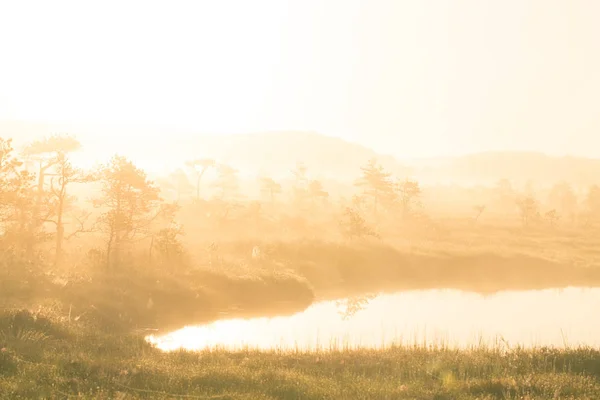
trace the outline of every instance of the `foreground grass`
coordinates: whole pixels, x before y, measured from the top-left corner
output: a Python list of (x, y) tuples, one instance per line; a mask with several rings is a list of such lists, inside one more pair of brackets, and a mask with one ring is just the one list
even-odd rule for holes
[[(262, 315), (302, 310), (316, 299), (335, 298), (377, 290), (390, 291), (436, 287), (450, 287), (482, 291), (600, 284), (600, 264), (586, 252), (565, 258), (530, 255), (535, 252), (509, 252), (455, 248), (455, 243), (445, 250), (437, 243), (435, 249), (403, 249), (375, 243), (345, 244), (314, 241), (259, 243), (265, 256), (262, 260), (246, 260), (256, 242), (224, 244), (223, 253), (238, 257), (215, 267), (168, 274), (145, 268), (110, 274), (78, 272), (61, 280), (40, 267), (0, 260), (0, 318), (0, 398), (90, 398), (113, 399), (150, 398), (281, 399), (600, 399), (600, 351), (589, 349), (558, 349), (510, 350), (477, 348), (460, 351), (442, 348), (393, 348), (379, 351), (363, 350), (351, 351), (337, 350), (325, 353), (295, 352), (219, 351), (195, 353), (164, 353), (151, 347), (136, 330), (143, 327), (176, 329), (186, 324), (208, 322), (222, 317)], [(7, 310), (16, 306), (35, 310), (41, 305), (46, 308), (40, 316)], [(568, 259), (578, 257), (587, 260), (585, 265)]]
[(79, 398), (102, 399), (156, 398), (245, 399), (583, 399), (600, 399), (600, 351), (585, 348), (566, 350), (541, 348), (536, 350), (475, 348), (468, 350), (455, 350), (443, 348), (399, 347), (382, 350), (335, 350), (328, 352), (260, 352), (251, 350), (232, 352), (221, 350), (195, 353), (183, 352), (164, 353), (151, 347), (142, 336), (103, 333), (91, 327), (57, 322), (26, 312), (11, 311), (0, 314), (0, 398)]

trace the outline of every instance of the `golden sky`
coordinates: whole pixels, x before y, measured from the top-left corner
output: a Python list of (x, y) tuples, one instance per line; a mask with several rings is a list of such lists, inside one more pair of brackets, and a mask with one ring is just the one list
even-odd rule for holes
[[(323, 0), (97, 1), (0, 1), (0, 119), (168, 124), (195, 131), (228, 133), (270, 130), (311, 130), (356, 141), (386, 153), (414, 157), (500, 149), (525, 149), (600, 156), (600, 0), (421, 0)], [(131, 130), (130, 141), (143, 135), (143, 130)]]

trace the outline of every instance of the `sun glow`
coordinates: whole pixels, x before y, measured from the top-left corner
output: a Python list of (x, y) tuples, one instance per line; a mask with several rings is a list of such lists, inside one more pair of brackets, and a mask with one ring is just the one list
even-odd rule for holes
[[(137, 0), (90, 3), (71, 0), (48, 2), (26, 0), (0, 3), (0, 118), (89, 123), (165, 124), (192, 132), (230, 133), (272, 130), (310, 130), (354, 140), (382, 152), (411, 157), (506, 148), (535, 148), (544, 151), (585, 153), (598, 146), (578, 145), (594, 139), (599, 123), (596, 112), (600, 81), (595, 73), (600, 65), (595, 17), (600, 3), (577, 1), (441, 1), (433, 8), (429, 2), (371, 1), (358, 0), (304, 1), (195, 1), (151, 2)], [(124, 135), (107, 132), (72, 132), (84, 136), (105, 135), (104, 147), (113, 150)], [(149, 133), (140, 126), (124, 134), (133, 140), (147, 139)]]

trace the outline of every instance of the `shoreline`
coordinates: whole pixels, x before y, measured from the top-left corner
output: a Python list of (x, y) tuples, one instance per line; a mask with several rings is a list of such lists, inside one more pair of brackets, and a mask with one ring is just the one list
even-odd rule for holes
[(600, 351), (584, 347), (557, 349), (545, 347), (531, 350), (518, 348), (508, 349), (498, 347), (457, 350), (432, 346), (393, 347), (383, 350), (353, 350), (343, 349), (331, 352), (224, 350), (192, 352), (181, 351), (165, 352), (155, 348), (138, 336), (107, 334), (86, 326), (60, 324), (38, 314), (2, 312), (0, 316), (1, 346), (0, 351), (0, 398), (74, 398), (85, 399), (126, 398), (159, 398), (278, 399), (329, 399), (350, 398), (373, 399), (397, 398), (472, 399), (529, 398), (594, 399), (600, 396)]

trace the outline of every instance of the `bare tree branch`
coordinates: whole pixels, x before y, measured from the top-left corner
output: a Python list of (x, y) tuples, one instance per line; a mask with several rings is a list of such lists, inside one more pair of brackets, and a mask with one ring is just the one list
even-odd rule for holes
[(65, 237), (67, 241), (74, 237), (76, 237), (80, 234), (87, 233), (92, 233), (97, 231), (97, 224), (95, 223), (86, 229), (85, 224), (93, 213), (89, 212), (84, 214), (81, 218), (75, 216), (72, 218), (76, 219), (79, 226), (75, 231)]

